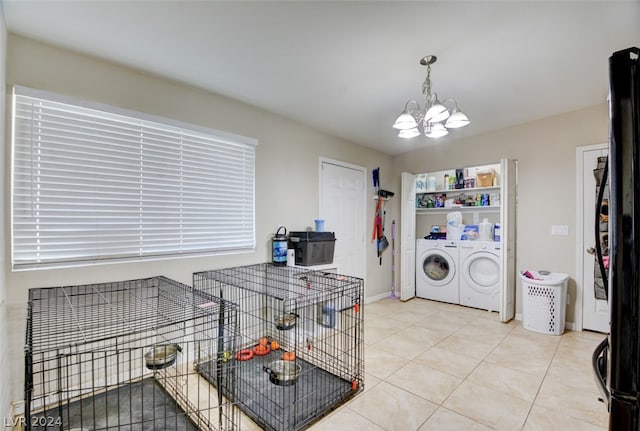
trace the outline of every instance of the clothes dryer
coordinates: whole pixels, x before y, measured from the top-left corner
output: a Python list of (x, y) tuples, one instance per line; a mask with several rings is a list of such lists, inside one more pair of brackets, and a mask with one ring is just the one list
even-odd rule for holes
[(501, 242), (479, 241), (461, 241), (459, 245), (460, 255), (460, 304), (467, 306), (494, 311), (499, 311), (502, 291), (502, 246)]
[(416, 243), (416, 296), (423, 298), (428, 299), (457, 304), (459, 303), (458, 270), (458, 243), (454, 241), (418, 239)]

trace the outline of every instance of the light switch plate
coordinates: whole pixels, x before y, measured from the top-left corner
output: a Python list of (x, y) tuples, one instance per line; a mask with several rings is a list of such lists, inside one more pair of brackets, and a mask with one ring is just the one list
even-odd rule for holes
[(551, 230), (551, 235), (556, 236), (568, 236), (569, 234), (569, 229), (568, 225), (552, 225)]

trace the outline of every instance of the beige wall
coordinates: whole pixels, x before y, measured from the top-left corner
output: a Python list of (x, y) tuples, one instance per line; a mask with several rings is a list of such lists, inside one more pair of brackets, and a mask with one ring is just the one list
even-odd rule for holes
[[(391, 157), (375, 151), (332, 137), (276, 115), (199, 89), (33, 41), (14, 35), (9, 35), (8, 43), (6, 81), (8, 85), (17, 84), (158, 115), (259, 139), (256, 156), (256, 209), (257, 249), (255, 253), (126, 264), (114, 264), (84, 268), (23, 272), (12, 272), (7, 269), (11, 336), (9, 343), (11, 358), (10, 372), (20, 378), (12, 385), (11, 400), (21, 399), (22, 372), (22, 351), (27, 290), (31, 287), (100, 282), (163, 275), (190, 285), (193, 271), (270, 261), (270, 240), (278, 225), (283, 224), (290, 230), (305, 230), (318, 215), (318, 167), (321, 156), (365, 167), (369, 177), (372, 168), (380, 166), (383, 171), (390, 171)], [(367, 240), (367, 268), (365, 288), (366, 298), (384, 295), (390, 288), (389, 267), (378, 267), (374, 245)], [(367, 207), (366, 227), (373, 221), (373, 203)], [(7, 185), (5, 203), (11, 194)], [(371, 181), (367, 178), (367, 188), (372, 189)]]
[[(434, 142), (424, 149), (407, 153), (395, 158), (393, 168), (396, 178), (402, 171), (415, 173), (491, 163), (506, 158), (517, 160), (519, 169), (516, 218), (516, 270), (533, 269), (545, 269), (555, 272), (570, 273), (571, 279), (569, 284), (570, 300), (567, 310), (567, 322), (574, 322), (577, 307), (582, 307), (576, 301), (576, 273), (576, 204), (576, 147), (608, 142), (608, 119), (607, 104), (597, 106), (490, 133), (446, 143)], [(569, 225), (569, 236), (551, 236), (551, 225)], [(517, 313), (521, 313), (521, 296), (518, 288), (517, 299)]]

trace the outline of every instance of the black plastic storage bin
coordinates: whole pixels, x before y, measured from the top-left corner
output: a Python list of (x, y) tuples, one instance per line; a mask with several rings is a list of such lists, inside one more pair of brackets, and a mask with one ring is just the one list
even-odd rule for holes
[(327, 264), (333, 263), (334, 251), (336, 238), (334, 232), (297, 231), (294, 231), (289, 233), (289, 247), (295, 250), (295, 265), (307, 266)]

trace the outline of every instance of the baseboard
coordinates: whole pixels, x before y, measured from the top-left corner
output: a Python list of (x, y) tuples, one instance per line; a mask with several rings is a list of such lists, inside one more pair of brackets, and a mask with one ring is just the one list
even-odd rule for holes
[[(383, 293), (375, 296), (369, 297), (365, 299), (365, 304), (373, 303), (374, 302), (385, 299), (389, 299), (391, 296), (391, 292), (386, 292), (388, 293)], [(396, 298), (399, 299), (399, 297)]]
[[(390, 298), (390, 293), (385, 293), (370, 297), (365, 300), (365, 304), (372, 303), (381, 300)], [(565, 322), (565, 330), (569, 330), (574, 331), (576, 327), (575, 322)], [(518, 321), (522, 321), (522, 314), (516, 312), (514, 319)]]

